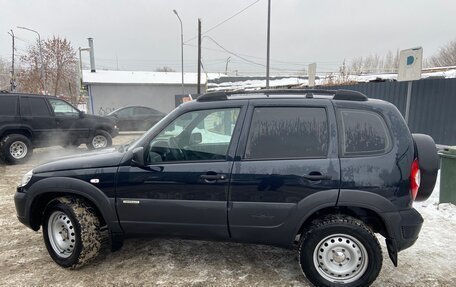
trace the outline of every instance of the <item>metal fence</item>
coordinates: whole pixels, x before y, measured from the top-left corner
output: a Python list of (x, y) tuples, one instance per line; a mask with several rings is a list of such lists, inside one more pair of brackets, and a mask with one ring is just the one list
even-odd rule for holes
[[(456, 79), (421, 79), (423, 80), (413, 81), (412, 87), (411, 102), (409, 114), (409, 127), (412, 133), (423, 133), (432, 136), (437, 144), (448, 145), (456, 145)], [(403, 116), (405, 116), (407, 88), (407, 82), (370, 82), (351, 85), (321, 87), (327, 89), (349, 89), (362, 92), (370, 98), (382, 99), (392, 103), (399, 109)]]

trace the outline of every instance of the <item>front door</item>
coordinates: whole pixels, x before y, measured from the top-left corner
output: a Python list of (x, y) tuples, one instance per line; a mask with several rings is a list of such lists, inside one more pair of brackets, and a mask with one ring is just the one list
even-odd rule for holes
[(236, 146), (236, 138), (239, 134), (241, 107), (232, 108), (193, 111), (181, 114), (148, 143), (144, 146), (147, 168), (142, 168), (131, 166), (123, 166), (119, 168), (118, 181), (116, 192), (117, 198), (117, 210), (122, 227), (126, 233), (154, 233), (172, 235), (181, 235), (228, 238), (227, 221), (227, 195), (232, 165), (232, 159)]
[(89, 136), (89, 128), (90, 124), (87, 118), (80, 118), (80, 112), (76, 109), (66, 102), (58, 99), (49, 98), (49, 102), (53, 110), (55, 117), (56, 121), (57, 129), (63, 142), (69, 144), (74, 143), (81, 139), (87, 139)]

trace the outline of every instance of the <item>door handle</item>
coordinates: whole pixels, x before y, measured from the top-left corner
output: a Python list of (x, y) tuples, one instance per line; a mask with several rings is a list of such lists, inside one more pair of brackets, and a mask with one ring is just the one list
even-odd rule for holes
[(199, 177), (205, 181), (205, 182), (210, 183), (216, 182), (218, 180), (222, 180), (226, 179), (226, 176), (223, 174), (204, 174)]
[(328, 175), (324, 175), (319, 172), (309, 172), (311, 173), (301, 176), (304, 178), (311, 181), (329, 180), (331, 180), (332, 177)]

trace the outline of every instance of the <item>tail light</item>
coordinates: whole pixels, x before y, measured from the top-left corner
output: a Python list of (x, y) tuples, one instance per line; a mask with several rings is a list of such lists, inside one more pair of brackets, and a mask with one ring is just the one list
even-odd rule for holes
[(420, 172), (419, 166), (418, 159), (415, 159), (412, 164), (410, 178), (410, 190), (412, 197), (413, 200), (415, 200), (420, 186), (421, 177)]

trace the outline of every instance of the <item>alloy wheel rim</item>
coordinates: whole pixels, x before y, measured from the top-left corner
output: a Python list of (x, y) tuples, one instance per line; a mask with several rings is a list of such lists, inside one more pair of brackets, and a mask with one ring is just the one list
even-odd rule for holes
[(50, 244), (54, 252), (63, 258), (67, 258), (72, 255), (76, 244), (76, 233), (74, 229), (73, 224), (69, 217), (63, 212), (59, 211), (54, 211), (51, 215), (48, 220), (48, 226), (47, 231)]
[(25, 157), (28, 151), (27, 146), (24, 142), (20, 141), (16, 141), (12, 143), (10, 147), (10, 153), (13, 158), (17, 159), (21, 159)]
[(364, 275), (368, 265), (368, 255), (366, 249), (362, 243), (352, 236), (345, 234), (334, 234), (326, 237), (317, 244), (313, 256), (314, 266), (319, 274), (328, 281), (342, 283), (350, 283), (357, 280)]

